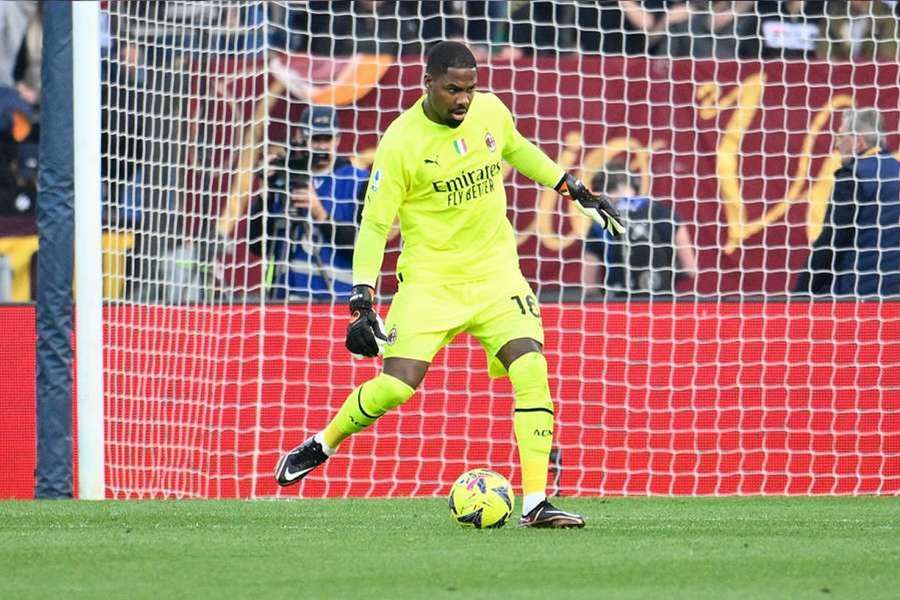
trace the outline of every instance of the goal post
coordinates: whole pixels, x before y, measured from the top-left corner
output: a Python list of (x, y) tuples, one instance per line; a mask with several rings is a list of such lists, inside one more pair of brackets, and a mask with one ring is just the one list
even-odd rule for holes
[[(487, 464), (518, 483), (510, 384), (489, 378), (479, 342), (463, 335), (438, 354), (414, 399), (342, 445), (341, 452), (299, 486), (280, 490), (270, 474), (278, 456), (324, 426), (354, 386), (378, 373), (378, 361), (354, 361), (343, 347), (347, 310), (340, 286), (352, 243), (338, 237), (339, 225), (353, 225), (357, 186), (366, 180), (375, 147), (390, 122), (423, 94), (424, 52), (444, 36), (467, 40), (479, 59), (478, 87), (497, 94), (514, 113), (519, 131), (592, 186), (604, 184), (629, 216), (629, 235), (623, 244), (607, 240), (557, 195), (506, 169), (502, 174), (523, 272), (540, 300), (556, 417), (552, 490), (569, 495), (900, 494), (900, 302), (883, 294), (812, 297), (795, 293), (825, 219), (840, 158), (833, 145), (845, 108), (875, 108), (883, 116), (885, 149), (897, 151), (899, 63), (888, 47), (891, 14), (878, 3), (864, 13), (784, 15), (736, 14), (703, 13), (693, 2), (667, 14), (669, 34), (641, 35), (632, 22), (561, 0), (541, 3), (484, 3), (484, 13), (460, 15), (451, 10), (482, 3), (439, 3), (446, 14), (429, 13), (432, 3), (304, 2), (99, 2), (101, 70), (102, 324), (79, 322), (79, 343), (104, 343), (87, 392), (81, 443), (92, 443), (91, 494), (117, 498), (407, 496), (444, 494), (458, 473)], [(299, 165), (300, 117), (312, 105), (333, 108), (338, 120), (337, 152), (348, 190), (341, 198), (325, 173), (306, 174)], [(396, 267), (401, 241), (392, 231), (378, 291), (382, 316), (398, 286)], [(293, 199), (295, 189), (312, 184), (326, 217), (308, 199)], [(490, 143), (484, 134), (447, 149), (458, 153)], [(717, 33), (702, 29), (712, 20), (732, 23)], [(96, 266), (97, 240), (83, 255)], [(86, 101), (85, 129), (97, 117)], [(94, 90), (89, 67), (83, 83)]]
[(74, 157), (75, 213), (75, 308), (77, 382), (76, 389), (78, 424), (78, 498), (95, 500), (105, 498), (103, 372), (103, 277), (101, 243), (102, 229), (99, 205), (101, 198), (100, 163), (101, 105), (100, 86), (100, 5), (96, 2), (74, 2), (72, 6)]

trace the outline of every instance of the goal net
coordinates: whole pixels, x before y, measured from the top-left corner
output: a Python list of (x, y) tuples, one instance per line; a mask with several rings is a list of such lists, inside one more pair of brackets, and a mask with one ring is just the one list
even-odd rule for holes
[[(338, 454), (299, 486), (279, 490), (271, 476), (277, 457), (323, 427), (354, 386), (378, 373), (378, 360), (354, 360), (345, 349), (347, 272), (358, 203), (375, 147), (389, 123), (423, 93), (423, 54), (438, 39), (466, 39), (479, 60), (478, 87), (497, 94), (514, 113), (520, 131), (588, 184), (615, 199), (628, 227), (623, 240), (607, 239), (563, 199), (509, 170), (503, 175), (523, 272), (540, 300), (557, 422), (549, 490), (563, 495), (896, 494), (900, 491), (900, 304), (897, 300), (897, 171), (849, 188), (870, 198), (844, 223), (829, 209), (841, 160), (836, 133), (848, 118), (885, 166), (898, 146), (899, 78), (896, 3), (799, 3), (557, 2), (102, 2), (105, 428), (108, 497), (306, 497), (441, 495), (464, 469), (487, 466), (519, 482), (512, 425), (513, 396), (507, 379), (489, 380), (481, 345), (464, 334), (438, 354), (413, 399), (343, 444)], [(383, 315), (396, 288), (397, 231), (390, 238), (377, 294)], [(328, 136), (332, 111), (314, 110), (310, 157), (300, 119), (309, 106), (333, 108), (340, 136)]]

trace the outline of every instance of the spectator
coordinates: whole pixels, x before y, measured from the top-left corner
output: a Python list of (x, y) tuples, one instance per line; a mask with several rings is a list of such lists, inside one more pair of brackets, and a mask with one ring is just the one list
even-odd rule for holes
[(465, 2), (427, 0), (419, 2), (376, 0), (337, 0), (330, 2), (313, 0), (304, 4), (270, 4), (268, 8), (271, 22), (270, 41), (273, 47), (323, 56), (346, 56), (359, 52), (385, 54), (421, 54), (432, 44), (445, 39), (465, 39), (474, 44), (484, 57), (494, 49), (493, 45), (505, 43), (504, 32), (500, 26), (507, 15), (507, 3), (499, 0), (469, 0)]
[(754, 35), (742, 41), (740, 53), (743, 58), (754, 58), (813, 59), (816, 55), (817, 46), (824, 38), (824, 3), (820, 0), (761, 0), (753, 5), (749, 13), (741, 17), (739, 26), (742, 32), (746, 31), (748, 23), (755, 20)]
[(0, 107), (0, 215), (33, 215), (36, 200), (38, 131), (36, 108), (38, 93), (34, 87), (23, 82), (27, 69), (26, 33), (33, 22), (39, 8), (36, 2), (17, 1), (0, 3)]
[[(347, 0), (311, 0), (304, 4), (290, 4), (286, 7), (270, 6), (270, 15), (275, 21), (273, 32), (276, 44), (280, 44), (281, 37), (285, 36), (287, 48), (296, 52), (304, 52), (321, 56), (348, 56), (358, 52), (396, 55), (403, 50), (408, 51), (412, 48), (401, 48), (401, 41), (405, 40), (410, 44), (417, 44), (423, 19), (408, 19), (401, 21), (397, 12), (404, 9), (403, 4), (374, 0), (359, 0), (355, 2)], [(416, 9), (405, 7), (406, 11)]]
[(743, 16), (754, 6), (752, 0), (743, 0), (735, 2), (724, 0), (694, 0), (686, 5), (687, 11), (683, 18), (669, 19), (668, 24), (667, 38), (656, 45), (655, 54), (659, 56), (676, 58), (687, 57), (702, 59), (716, 58), (734, 60), (740, 57), (739, 50), (739, 40), (753, 32), (743, 31), (739, 27), (755, 26), (755, 21), (749, 23)]
[(251, 5), (249, 6), (226, 6), (219, 15), (221, 23), (213, 28), (216, 33), (219, 48), (228, 52), (241, 53), (261, 51), (264, 46), (264, 39), (263, 32), (265, 28), (266, 12), (262, 5)]
[(580, 49), (585, 52), (599, 52), (603, 54), (616, 54), (643, 55), (649, 53), (665, 38), (665, 30), (676, 23), (687, 19), (689, 15), (684, 0), (647, 0), (640, 2), (633, 0), (599, 0), (595, 2), (578, 2), (576, 9), (577, 13), (576, 20)]
[[(426, 48), (438, 42), (449, 39), (463, 41), (471, 48), (478, 60), (485, 60), (492, 54), (503, 54), (519, 56), (521, 52), (511, 52), (507, 45), (508, 41), (508, 31), (500, 26), (508, 19), (510, 3), (500, 0), (467, 0), (463, 2), (453, 1), (399, 2), (401, 26), (404, 30), (403, 39), (408, 40), (422, 38), (425, 42)], [(403, 48), (405, 53), (417, 53), (426, 50), (406, 43)], [(418, 22), (421, 22), (421, 33), (418, 32)]]
[(30, 23), (38, 8), (38, 3), (34, 1), (14, 1), (10, 2), (0, 2), (0, 86), (7, 87), (15, 87), (14, 74), (16, 63), (25, 35)]
[(16, 88), (25, 100), (37, 108), (40, 104), (41, 72), (43, 37), (42, 18), (43, 8), (39, 3), (37, 8), (31, 15), (16, 60), (13, 76), (16, 83)]
[(105, 219), (110, 226), (134, 227), (141, 222), (143, 210), (144, 119), (142, 113), (146, 105), (145, 81), (146, 71), (142, 49), (137, 43), (122, 39), (116, 47), (113, 59), (103, 63), (106, 70), (101, 83), (101, 153), (104, 158), (101, 162), (101, 179), (107, 184), (102, 190), (106, 212)]
[[(354, 167), (346, 158), (336, 155), (340, 137), (336, 111), (332, 107), (314, 106), (305, 109), (287, 152), (270, 160), (267, 198), (257, 200), (251, 208), (250, 233), (251, 251), (266, 258), (266, 279), (267, 293), (270, 298), (307, 298), (330, 299), (348, 297), (353, 282), (351, 271), (353, 248), (368, 172)], [(266, 233), (266, 244), (262, 239), (264, 229)]]
[[(336, 53), (342, 55), (349, 55), (359, 52), (396, 55), (402, 50), (401, 40), (414, 40), (417, 33), (418, 20), (403, 22), (398, 18), (397, 7), (394, 3), (377, 0), (359, 0), (350, 4), (348, 17), (342, 22), (335, 23), (339, 28), (343, 22), (351, 28), (346, 38), (341, 39), (335, 49)], [(318, 41), (314, 36), (313, 41), (316, 45)]]
[(828, 33), (829, 44), (822, 54), (823, 58), (837, 59), (864, 60), (883, 59), (897, 61), (898, 37), (900, 30), (898, 26), (898, 17), (900, 6), (896, 1), (866, 0), (831, 1), (827, 4)]
[(900, 162), (882, 147), (884, 127), (878, 109), (847, 109), (842, 116), (842, 123), (834, 144), (844, 163), (835, 174), (835, 185), (822, 232), (813, 245), (808, 270), (800, 275), (795, 289), (797, 293), (818, 295), (891, 296), (900, 295)]
[(24, 99), (16, 89), (8, 87), (0, 87), (0, 215), (18, 215), (33, 214), (37, 198), (38, 128), (33, 125), (34, 113), (31, 104)]
[(574, 33), (572, 26), (572, 18), (568, 7), (552, 1), (540, 1), (526, 2), (518, 1), (510, 3), (509, 14), (511, 24), (510, 41), (519, 51), (530, 54), (535, 52), (540, 53), (555, 54), (572, 49)]
[(589, 232), (585, 247), (586, 253), (584, 276), (585, 287), (589, 289), (597, 286), (597, 270), (602, 256), (605, 266), (604, 289), (618, 295), (670, 295), (674, 293), (676, 274), (692, 279), (696, 272), (696, 259), (687, 228), (679, 223), (672, 209), (637, 192), (639, 185), (624, 163), (613, 163), (605, 170), (598, 171), (592, 179), (591, 186), (594, 193), (605, 193), (621, 215), (626, 234), (614, 239), (595, 226)]

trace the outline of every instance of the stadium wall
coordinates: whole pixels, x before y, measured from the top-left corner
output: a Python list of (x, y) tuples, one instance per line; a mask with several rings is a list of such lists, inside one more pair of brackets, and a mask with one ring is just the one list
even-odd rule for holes
[[(558, 416), (557, 445), (563, 453), (558, 486), (561, 493), (613, 494), (898, 494), (900, 484), (900, 303), (823, 302), (763, 303), (632, 303), (550, 304), (541, 307), (548, 334), (546, 347)], [(279, 455), (285, 427), (296, 441), (323, 425), (355, 383), (375, 374), (375, 361), (346, 362), (343, 341), (332, 339), (333, 320), (344, 318), (342, 310), (326, 305), (267, 306), (262, 333), (259, 307), (172, 307), (131, 305), (107, 308), (105, 340), (115, 340), (128, 328), (133, 352), (106, 356), (107, 496), (122, 497), (115, 482), (145, 481), (144, 495), (196, 495), (227, 498), (275, 495), (278, 491), (268, 471)], [(350, 440), (353, 465), (339, 455), (303, 484), (304, 497), (441, 494), (459, 471), (480, 465), (514, 464), (511, 391), (506, 380), (490, 381), (483, 372), (484, 356), (474, 339), (461, 338), (438, 356), (427, 378), (436, 381), (402, 408), (403, 420), (391, 413), (380, 420), (378, 438), (366, 431)], [(34, 487), (35, 353), (34, 308), (30, 306), (0, 306), (0, 395), (3, 399), (0, 440), (5, 476), (0, 482), (0, 498), (31, 498)], [(203, 349), (213, 333), (228, 342)], [(136, 379), (129, 374), (136, 369), (155, 376)], [(182, 324), (174, 330), (153, 325), (174, 322)], [(196, 398), (197, 402), (172, 402), (170, 398)], [(252, 470), (256, 454), (260, 473)]]
[[(784, 294), (793, 288), (796, 275), (805, 265), (810, 243), (819, 233), (839, 159), (832, 151), (833, 114), (845, 107), (879, 107), (888, 131), (900, 132), (900, 65), (888, 63), (830, 64), (826, 62), (790, 61), (745, 62), (672, 60), (637, 57), (569, 56), (487, 64), (479, 72), (479, 87), (496, 92), (510, 107), (520, 129), (553, 157), (568, 146), (579, 157), (573, 165), (597, 168), (607, 161), (626, 156), (654, 197), (672, 202), (680, 219), (692, 226), (699, 262), (698, 280), (682, 284), (698, 294)], [(543, 288), (580, 283), (581, 236), (586, 224), (554, 194), (541, 197), (536, 186), (514, 174), (507, 177), (513, 222), (518, 232), (524, 275)], [(235, 123), (252, 122), (253, 115), (269, 114), (269, 140), (283, 139), (285, 123), (297, 120), (304, 103), (281, 94), (259, 95), (264, 84), (260, 70), (222, 91), (211, 84), (224, 73), (248, 73), (245, 63), (220, 61), (208, 73), (197, 73), (195, 84), (211, 92), (192, 112), (224, 117), (196, 130), (197, 140), (241, 138)], [(363, 95), (341, 111), (343, 152), (366, 159), (390, 122), (421, 95), (422, 68), (419, 61), (397, 64), (381, 72), (377, 85), (360, 85)], [(297, 56), (287, 59), (299, 78), (321, 92), (355, 64), (345, 59)], [(241, 179), (195, 184), (197, 198), (219, 197), (220, 205), (251, 190), (247, 182)], [(247, 274), (239, 251), (232, 280), (251, 287), (258, 279), (258, 271)], [(391, 273), (398, 253), (387, 253), (382, 292), (396, 289)], [(887, 137), (887, 148), (897, 149), (900, 138), (896, 133)], [(218, 161), (237, 161), (223, 149), (213, 157)]]

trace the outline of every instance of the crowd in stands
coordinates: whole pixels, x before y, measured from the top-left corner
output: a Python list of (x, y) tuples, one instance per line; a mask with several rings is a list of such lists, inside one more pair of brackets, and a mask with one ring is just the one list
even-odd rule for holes
[(482, 55), (519, 56), (532, 53), (554, 55), (562, 53), (647, 55), (676, 58), (684, 57), (730, 59), (772, 58), (897, 59), (900, 8), (896, 1), (748, 0), (622, 0), (524, 1), (484, 0), (407, 2), (360, 0), (312, 1), (301, 3), (273, 3), (269, 8), (269, 34), (272, 47), (327, 56), (344, 55), (359, 51), (418, 55), (423, 51), (422, 40), (465, 39)]
[(130, 21), (129, 27), (135, 37), (156, 39), (160, 45), (180, 51), (202, 48), (244, 52), (268, 48), (326, 56), (344, 56), (359, 52), (395, 55), (422, 55), (426, 45), (444, 39), (465, 39), (482, 59), (492, 55), (515, 57), (530, 54), (558, 55), (562, 53), (647, 55), (674, 58), (762, 59), (771, 58), (817, 58), (839, 60), (897, 59), (900, 9), (897, 0), (586, 0), (421, 0), (309, 0), (241, 5), (207, 2), (131, 2), (117, 8), (121, 21)]
[[(135, 233), (127, 270), (144, 274), (129, 282), (165, 280), (178, 264), (215, 261), (209, 249), (187, 248), (178, 242), (181, 225), (171, 192), (183, 167), (143, 158), (176, 155), (184, 133), (171, 130), (171, 114), (184, 114), (183, 95), (171, 91), (190, 84), (174, 65), (202, 52), (254, 54), (271, 50), (340, 58), (358, 52), (421, 57), (429, 44), (444, 39), (466, 40), (481, 61), (564, 55), (644, 55), (660, 59), (821, 59), (837, 61), (900, 61), (900, 2), (889, 0), (735, 0), (621, 0), (521, 1), (487, 0), (402, 2), (393, 0), (310, 0), (302, 2), (235, 4), (211, 2), (124, 2), (105, 13), (101, 26), (102, 78), (102, 164), (104, 222)], [(368, 175), (336, 153), (341, 130), (336, 115), (322, 106), (306, 110), (310, 123), (291, 128), (282, 153), (269, 159), (269, 174), (280, 174), (274, 159), (287, 168), (296, 148), (317, 143), (320, 162), (295, 190), (287, 177), (282, 197), (255, 198), (250, 207), (251, 235), (278, 230), (286, 240), (283, 247), (252, 245), (250, 251), (288, 266), (264, 276), (270, 298), (324, 297), (345, 294), (358, 206)], [(607, 239), (592, 230), (585, 241), (584, 285), (587, 293), (672, 295), (677, 281), (694, 278), (698, 264), (688, 228), (666, 203), (641, 195), (624, 163), (594, 174), (593, 189), (609, 195), (629, 218), (629, 244)], [(866, 173), (883, 173), (897, 162), (881, 145), (884, 136), (877, 115), (854, 113), (847, 118), (860, 128), (855, 147), (842, 150), (845, 157), (824, 232), (813, 249), (808, 272), (797, 281), (798, 293), (900, 293), (900, 280), (873, 283), (858, 275), (864, 269), (900, 269), (882, 261), (895, 255), (878, 245), (891, 238), (877, 222), (857, 223), (866, 214), (855, 206), (897, 202), (896, 182), (874, 191), (850, 184)], [(33, 218), (37, 194), (37, 150), (40, 116), (41, 4), (32, 0), (0, 2), (0, 237), (36, 233)], [(872, 267), (872, 255), (851, 252), (876, 226), (881, 233), (870, 240), (882, 262)], [(155, 291), (139, 287), (124, 292), (137, 301), (160, 297)], [(317, 130), (312, 114), (327, 120)], [(5, 288), (0, 255), (0, 293)], [(275, 217), (263, 223), (262, 213)]]

